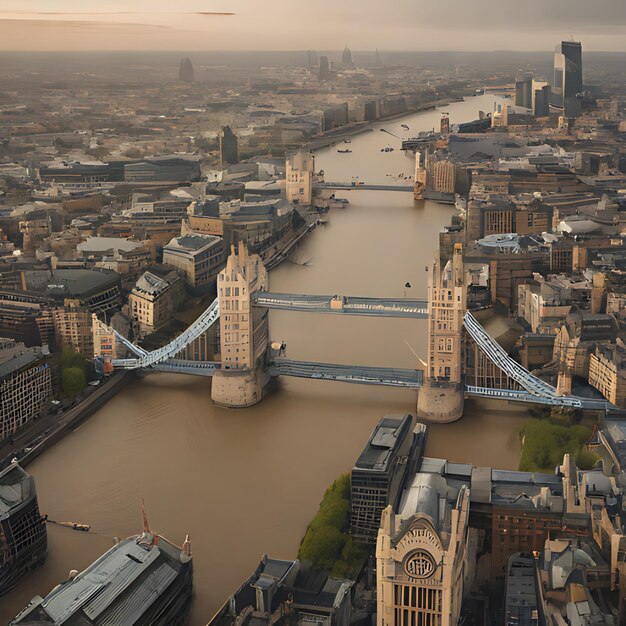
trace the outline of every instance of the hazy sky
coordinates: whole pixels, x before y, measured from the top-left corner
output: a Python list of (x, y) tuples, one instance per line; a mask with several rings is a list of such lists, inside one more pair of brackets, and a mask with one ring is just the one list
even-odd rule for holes
[(558, 41), (572, 37), (582, 40), (586, 50), (626, 51), (626, 0), (308, 0), (81, 0), (0, 0), (0, 49), (9, 50), (243, 50), (338, 49), (347, 44), (353, 49), (410, 50), (551, 50)]

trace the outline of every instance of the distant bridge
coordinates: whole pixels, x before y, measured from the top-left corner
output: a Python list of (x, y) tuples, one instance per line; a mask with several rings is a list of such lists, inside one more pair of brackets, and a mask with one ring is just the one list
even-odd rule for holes
[(357, 184), (337, 182), (326, 182), (322, 183), (314, 183), (313, 188), (316, 190), (351, 190), (388, 191), (414, 193), (414, 185), (398, 184), (394, 185), (384, 184)]
[(378, 316), (422, 318), (428, 318), (428, 302), (424, 300), (391, 298), (372, 298), (345, 296), (315, 295), (302, 295), (257, 291), (251, 295), (252, 304), (270, 309), (277, 309), (286, 310), (368, 316)]

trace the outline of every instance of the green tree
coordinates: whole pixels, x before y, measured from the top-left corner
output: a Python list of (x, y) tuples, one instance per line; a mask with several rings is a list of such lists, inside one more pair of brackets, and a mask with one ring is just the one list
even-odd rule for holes
[(86, 386), (86, 379), (85, 372), (79, 367), (65, 367), (62, 371), (62, 387), (63, 393), (66, 397), (73, 398), (77, 396)]
[(567, 426), (552, 423), (547, 420), (529, 419), (522, 429), (523, 445), (519, 469), (523, 471), (536, 471), (553, 472), (556, 466), (561, 464), (564, 454), (568, 453), (574, 456), (575, 460), (580, 459), (581, 463), (593, 465), (593, 461), (586, 450), (586, 445), (591, 435), (591, 428), (583, 425)]

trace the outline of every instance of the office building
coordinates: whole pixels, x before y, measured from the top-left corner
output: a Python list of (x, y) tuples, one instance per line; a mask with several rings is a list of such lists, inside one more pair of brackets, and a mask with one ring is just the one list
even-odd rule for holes
[(181, 271), (185, 277), (185, 281), (191, 291), (198, 294), (205, 293), (214, 285), (218, 274), (224, 263), (225, 257), (225, 250), (223, 238), (212, 235), (190, 234), (173, 238), (163, 249), (163, 264)]
[(178, 271), (165, 268), (161, 271), (154, 267), (152, 271), (146, 271), (137, 281), (128, 298), (129, 316), (138, 323), (140, 338), (152, 333), (168, 325), (172, 320), (178, 308), (185, 298), (184, 280)]
[(237, 137), (229, 126), (224, 126), (221, 130), (219, 136), (220, 161), (223, 168), (226, 165), (233, 165), (239, 163), (239, 156), (238, 139)]
[(18, 343), (13, 340), (0, 338), (0, 442), (15, 434), (29, 422), (41, 416), (46, 410), (52, 397), (52, 384), (50, 365), (43, 361), (42, 350), (33, 348), (28, 348), (22, 343)]
[(574, 117), (581, 114), (581, 104), (578, 96), (582, 94), (583, 90), (582, 47), (580, 42), (568, 41), (563, 41), (556, 47), (554, 57), (554, 75), (552, 87), (552, 105), (563, 112), (566, 117)]
[(307, 59), (308, 67), (310, 68), (314, 68), (318, 67), (319, 62), (318, 58), (318, 54), (317, 51), (313, 50), (308, 50), (307, 53)]
[(47, 554), (47, 532), (45, 519), (40, 515), (34, 479), (15, 462), (0, 472), (0, 537), (2, 550), (0, 554), (0, 596), (12, 589), (26, 574), (45, 562)]
[(188, 57), (181, 59), (179, 70), (179, 80), (183, 82), (192, 83), (194, 82), (194, 69), (191, 61)]
[(324, 81), (329, 80), (331, 77), (330, 64), (329, 60), (327, 56), (320, 56), (319, 61), (319, 80)]
[(344, 69), (351, 69), (354, 67), (352, 55), (351, 50), (346, 46), (343, 51), (341, 64)]
[(535, 117), (545, 117), (549, 116), (550, 110), (551, 89), (549, 84), (544, 81), (540, 81), (532, 80), (532, 112)]
[(265, 555), (253, 573), (229, 599), (208, 624), (208, 626), (349, 626), (351, 622), (352, 607), (351, 596), (353, 581), (329, 577), (327, 573), (311, 569), (310, 563), (273, 559)]
[(193, 590), (193, 563), (189, 538), (179, 547), (148, 529), (146, 520), (143, 534), (120, 541), (80, 573), (73, 570), (68, 579), (58, 585), (45, 597), (35, 596), (24, 610), (10, 622), (10, 626), (42, 626), (46, 624), (58, 626), (102, 626), (106, 624), (144, 626), (161, 625), (182, 626), (188, 622)]
[(408, 460), (412, 445), (412, 428), (413, 418), (409, 415), (389, 415), (383, 417), (373, 432), (365, 448), (359, 457), (351, 472), (351, 500), (350, 521), (351, 533), (355, 540), (365, 543), (373, 543), (377, 535), (382, 512), (387, 505), (396, 506), (404, 481)]
[(522, 107), (530, 109), (532, 105), (532, 86), (533, 80), (531, 75), (527, 74), (516, 76), (515, 85), (515, 106)]
[(57, 346), (60, 350), (68, 346), (88, 359), (93, 358), (94, 354), (92, 319), (92, 310), (77, 299), (66, 298), (62, 306), (55, 307), (52, 311), (52, 316)]
[(449, 115), (445, 114), (443, 114), (440, 121), (440, 133), (444, 135), (446, 135), (450, 133), (450, 120)]

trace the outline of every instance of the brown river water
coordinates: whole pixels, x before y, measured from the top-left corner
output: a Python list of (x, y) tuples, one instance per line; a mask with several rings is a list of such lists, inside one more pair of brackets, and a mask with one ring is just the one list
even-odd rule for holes
[[(82, 534), (61, 527), (49, 526), (49, 561), (0, 601), (0, 623), (5, 623), (36, 594), (45, 595), (73, 569), (82, 569), (112, 545), (112, 539), (140, 532), (142, 497), (153, 529), (180, 545), (189, 532), (194, 554), (195, 592), (192, 625), (205, 625), (231, 592), (249, 575), (264, 552), (278, 558), (295, 558), (300, 541), (328, 485), (341, 473), (348, 472), (378, 420), (386, 413), (415, 411), (416, 392), (315, 380), (283, 379), (271, 395), (249, 410), (218, 409), (210, 401), (210, 382), (201, 377), (155, 374), (128, 386), (90, 419), (28, 467), (36, 479), (41, 511), (53, 519), (92, 524), (93, 534)], [(346, 209), (330, 211), (328, 225), (317, 228), (295, 253), (295, 263), (286, 262), (271, 272), (270, 288), (274, 291), (362, 296), (426, 297), (427, 271), (436, 251), (439, 230), (448, 223), (454, 208), (430, 202), (414, 203), (411, 193), (352, 191), (342, 194), (351, 201)], [(426, 321), (418, 320), (376, 319), (271, 311), (271, 338), (287, 342), (287, 358), (327, 362), (416, 368), (414, 353), (426, 356)], [(503, 404), (467, 402), (465, 415), (458, 423), (430, 427), (426, 454), (456, 461), (516, 469), (519, 458), (518, 434), (527, 413)], [(378, 125), (373, 131), (351, 138), (352, 154), (337, 154), (336, 147), (319, 150), (317, 164), (331, 181), (396, 182), (388, 175), (413, 174), (413, 161), (400, 150), (381, 154), (382, 146), (399, 147), (399, 140), (377, 129), (381, 127), (403, 137), (438, 126), (440, 113), (433, 111)], [(479, 109), (492, 110), (494, 97), (484, 96), (445, 106), (453, 123), (477, 118)]]

